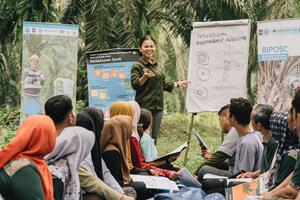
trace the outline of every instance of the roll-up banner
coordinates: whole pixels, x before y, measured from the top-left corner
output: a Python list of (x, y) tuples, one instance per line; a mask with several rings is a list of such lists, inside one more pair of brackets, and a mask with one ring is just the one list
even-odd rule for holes
[(99, 51), (91, 52), (87, 53), (87, 66), (88, 78), (89, 100), (89, 106), (101, 109), (104, 113), (105, 120), (110, 117), (109, 109), (111, 105), (115, 102), (120, 101), (130, 101), (135, 99), (135, 92), (132, 88), (131, 83), (131, 67), (139, 58), (139, 49), (112, 49), (110, 50)]
[(77, 59), (78, 39), (79, 27), (76, 25), (71, 25), (47, 23), (23, 22), (23, 41), (22, 64), (22, 79), (21, 120), (21, 124), (25, 117), (44, 113), (44, 105), (47, 100), (54, 95), (65, 94), (71, 98), (74, 106), (76, 105), (76, 89), (77, 67)]
[(289, 19), (257, 22), (258, 53), (258, 103), (268, 104), (273, 106), (277, 110), (287, 111), (290, 107), (292, 98), (299, 89), (300, 91), (300, 47), (299, 43), (300, 39), (300, 18), (296, 19)]
[(249, 41), (250, 33), (250, 20), (245, 20), (220, 21), (210, 22), (197, 22), (193, 23), (193, 29), (191, 33), (191, 37), (189, 63), (188, 80), (191, 80), (191, 84), (188, 87), (186, 99), (186, 107), (188, 111), (194, 113), (210, 111), (217, 111), (223, 106), (229, 103), (231, 98), (238, 97), (245, 97), (246, 93), (246, 81), (248, 62)]

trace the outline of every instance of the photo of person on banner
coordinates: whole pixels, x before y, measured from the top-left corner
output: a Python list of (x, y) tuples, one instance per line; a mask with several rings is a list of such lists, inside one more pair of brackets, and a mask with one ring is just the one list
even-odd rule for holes
[(40, 61), (39, 57), (36, 55), (32, 55), (29, 60), (30, 66), (29, 68), (25, 68), (23, 72), (23, 79), (24, 83), (23, 88), (23, 92), (24, 104), (25, 104), (32, 98), (40, 105), (42, 106), (40, 94), (41, 94), (42, 85), (43, 86), (45, 81), (45, 77), (42, 71), (37, 69)]
[(295, 77), (291, 77), (291, 79), (290, 84), (293, 90), (295, 96), (297, 93), (300, 89), (300, 82), (299, 78)]
[[(27, 22), (23, 22), (24, 31), (23, 32), (22, 61), (22, 87), (20, 91), (21, 96), (20, 113), (20, 124), (22, 124), (23, 120), (29, 116), (31, 116), (44, 113), (43, 105), (48, 99), (54, 95), (64, 94), (70, 97), (75, 102), (76, 98), (75, 89), (76, 91), (77, 63), (78, 29), (78, 25), (67, 25), (47, 23)], [(46, 31), (50, 29), (55, 29), (60, 31), (56, 33)], [(74, 34), (67, 34), (67, 30), (73, 30)]]

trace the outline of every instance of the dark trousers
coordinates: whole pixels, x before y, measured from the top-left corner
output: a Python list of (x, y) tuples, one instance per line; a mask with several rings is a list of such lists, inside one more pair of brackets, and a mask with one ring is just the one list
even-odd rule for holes
[(225, 195), (225, 192), (226, 180), (222, 179), (203, 179), (203, 176), (208, 173), (216, 175), (229, 177), (233, 175), (233, 173), (229, 171), (225, 170), (222, 170), (214, 167), (208, 166), (203, 166), (199, 171), (198, 176), (198, 180), (202, 185), (202, 189), (208, 194), (215, 193), (215, 192)]
[(129, 182), (128, 184), (122, 185), (124, 186), (128, 186), (134, 188), (134, 190), (135, 190), (137, 194), (137, 198), (135, 199), (139, 200), (143, 200), (147, 199), (147, 192), (146, 185), (142, 182)]
[(156, 145), (159, 134), (159, 131), (161, 123), (163, 112), (162, 110), (150, 110), (152, 114), (153, 117), (152, 130), (151, 136), (154, 140), (155, 145)]

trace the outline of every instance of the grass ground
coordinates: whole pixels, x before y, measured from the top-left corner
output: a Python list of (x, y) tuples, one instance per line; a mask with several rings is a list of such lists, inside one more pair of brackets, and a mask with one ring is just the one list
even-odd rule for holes
[[(188, 140), (190, 121), (191, 123), (192, 114), (171, 113), (163, 116), (163, 119), (160, 131), (160, 135), (157, 144), (158, 155), (161, 156), (173, 150), (181, 145)], [(217, 149), (221, 143), (221, 137), (222, 137), (219, 126), (218, 117), (216, 113), (203, 113), (195, 115), (194, 120), (194, 127), (209, 148), (211, 148), (214, 153)], [(192, 174), (197, 168), (204, 160), (202, 157), (201, 152), (198, 141), (192, 131), (191, 137), (186, 165), (187, 168)], [(174, 163), (179, 166), (183, 167), (185, 154), (185, 149)]]
[[(188, 141), (188, 136), (190, 121), (191, 123), (192, 114), (186, 113), (171, 113), (163, 116), (163, 120), (161, 125), (160, 134), (157, 144), (158, 155), (161, 156), (168, 153), (172, 151), (187, 141)], [(216, 113), (203, 113), (195, 115), (194, 120), (194, 126), (193, 126), (208, 146), (214, 153), (221, 143), (221, 133), (219, 127), (218, 117)], [(197, 168), (204, 160), (201, 155), (201, 151), (197, 139), (192, 132), (191, 137), (186, 166), (189, 171), (193, 173)], [(16, 118), (16, 120), (10, 120), (4, 124), (2, 119), (0, 125), (0, 149), (4, 147), (14, 136), (18, 127), (19, 122)], [(185, 149), (174, 163), (179, 166), (183, 167), (184, 161)], [(0, 110), (0, 120), (7, 114)]]

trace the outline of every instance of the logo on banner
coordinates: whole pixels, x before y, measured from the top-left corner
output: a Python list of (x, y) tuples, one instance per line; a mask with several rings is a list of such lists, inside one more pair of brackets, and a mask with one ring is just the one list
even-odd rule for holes
[(31, 32), (30, 31), (30, 28), (26, 28), (25, 31), (27, 33)]
[(259, 35), (262, 35), (263, 34), (263, 30), (259, 30)]
[(35, 33), (36, 32), (36, 28), (32, 28), (32, 32)]

